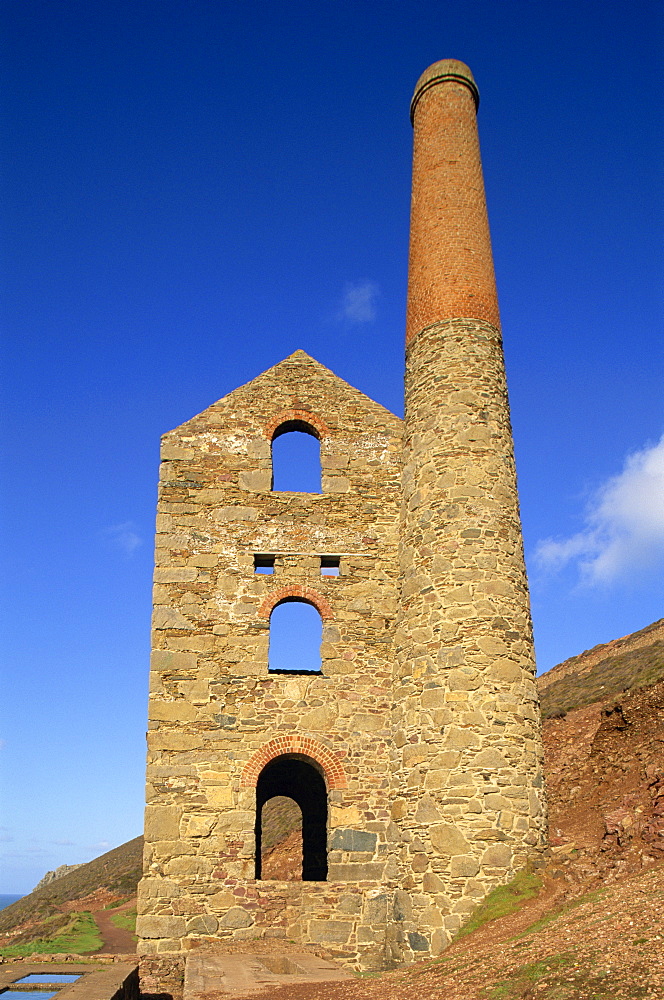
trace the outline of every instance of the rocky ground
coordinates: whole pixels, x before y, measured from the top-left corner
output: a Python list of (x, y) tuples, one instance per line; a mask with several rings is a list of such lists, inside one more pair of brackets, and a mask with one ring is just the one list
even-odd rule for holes
[[(374, 976), (359, 977), (348, 982), (271, 988), (269, 1000), (518, 1000), (635, 1000), (664, 997), (664, 662), (661, 621), (636, 634), (592, 650), (561, 665), (540, 680), (550, 821), (550, 847), (539, 890), (511, 913), (485, 922), (471, 934), (458, 938), (440, 959)], [(140, 871), (140, 838), (42, 888), (0, 914), (0, 945), (37, 936), (42, 915), (87, 908), (97, 916), (109, 903), (125, 897), (130, 908)], [(263, 859), (265, 877), (281, 879), (298, 875), (301, 853), (301, 831), (289, 829), (282, 803), (278, 828), (270, 835)], [(103, 952), (126, 946), (127, 938), (113, 942), (97, 921), (106, 937)], [(272, 940), (270, 951), (297, 948)], [(241, 946), (265, 951), (264, 942)], [(205, 1000), (222, 1000), (221, 993)]]
[[(539, 892), (510, 915), (488, 921), (471, 934), (456, 941), (440, 960), (346, 983), (271, 989), (270, 1000), (513, 1000), (629, 1000), (664, 997), (664, 680), (655, 684), (577, 709), (544, 722), (544, 743), (549, 797), (551, 845)], [(278, 869), (292, 865), (298, 849), (292, 837), (272, 849), (270, 863)]]

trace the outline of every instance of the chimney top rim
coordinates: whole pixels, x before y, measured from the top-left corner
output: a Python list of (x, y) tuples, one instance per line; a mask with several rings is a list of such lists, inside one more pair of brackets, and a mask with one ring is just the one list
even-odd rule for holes
[(479, 106), (479, 91), (470, 68), (460, 60), (452, 59), (444, 59), (431, 64), (422, 74), (416, 84), (410, 107), (411, 124), (413, 122), (415, 109), (423, 93), (434, 85), (451, 80), (466, 86), (471, 92), (474, 100), (476, 111)]

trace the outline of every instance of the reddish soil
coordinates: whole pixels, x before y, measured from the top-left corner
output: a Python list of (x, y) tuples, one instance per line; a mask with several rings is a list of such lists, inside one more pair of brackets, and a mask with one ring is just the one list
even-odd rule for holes
[(136, 938), (130, 931), (116, 926), (111, 919), (114, 914), (122, 913), (135, 907), (135, 900), (131, 900), (121, 906), (108, 910), (104, 909), (93, 911), (92, 914), (102, 938), (103, 945), (96, 954), (133, 954), (136, 950)]
[(302, 881), (302, 829), (296, 829), (268, 850), (263, 852), (261, 864), (262, 878), (267, 880)]
[(626, 693), (618, 699), (569, 712), (565, 718), (547, 720), (544, 725), (545, 764), (549, 805), (550, 841), (554, 854), (574, 854), (577, 877), (603, 884), (620, 873), (638, 873), (649, 861), (664, 859), (664, 681), (652, 686)]

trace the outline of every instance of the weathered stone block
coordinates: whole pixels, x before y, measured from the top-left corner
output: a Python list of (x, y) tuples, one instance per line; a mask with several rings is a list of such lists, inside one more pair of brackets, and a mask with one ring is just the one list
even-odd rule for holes
[(353, 926), (351, 922), (330, 919), (328, 920), (312, 919), (309, 925), (309, 937), (312, 942), (342, 944), (348, 941)]
[(218, 925), (218, 919), (209, 914), (200, 914), (186, 921), (186, 932), (189, 934), (213, 934), (217, 931)]
[(352, 882), (360, 880), (378, 881), (383, 877), (384, 869), (384, 864), (376, 862), (364, 863), (330, 864), (328, 871), (328, 880), (334, 882)]
[(497, 844), (486, 849), (482, 857), (482, 866), (487, 867), (502, 868), (509, 869), (512, 859), (512, 851), (510, 847), (505, 844)]
[(363, 916), (365, 921), (370, 924), (384, 923), (387, 917), (388, 897), (386, 893), (381, 892), (374, 895), (370, 894), (364, 905), (364, 912)]
[(233, 906), (219, 919), (219, 926), (226, 928), (244, 928), (249, 927), (255, 922), (253, 917), (245, 908), (238, 906)]
[(412, 920), (412, 902), (409, 893), (400, 889), (395, 891), (393, 903), (393, 912), (395, 920), (399, 921)]
[(217, 817), (209, 814), (194, 813), (183, 816), (180, 825), (181, 835), (185, 838), (200, 838), (209, 836), (217, 821)]
[(470, 668), (453, 669), (448, 672), (447, 677), (447, 686), (450, 691), (468, 691), (477, 690), (481, 684), (481, 677), (477, 671)]
[(145, 810), (145, 824), (144, 833), (146, 842), (163, 841), (175, 841), (179, 839), (179, 825), (182, 812), (181, 806), (148, 805)]
[(488, 748), (479, 752), (473, 760), (473, 766), (480, 768), (485, 768), (489, 770), (495, 770), (509, 766), (503, 754), (492, 748)]
[(416, 952), (424, 952), (429, 951), (429, 941), (425, 936), (418, 932), (409, 931), (407, 935), (408, 941), (411, 949)]
[(192, 721), (196, 718), (197, 712), (196, 708), (183, 700), (173, 701), (169, 702), (152, 699), (149, 708), (149, 718), (154, 721), (175, 722), (184, 724)]
[(422, 708), (424, 709), (441, 708), (445, 706), (446, 700), (446, 691), (442, 688), (435, 688), (424, 690), (422, 694)]
[(154, 579), (155, 583), (165, 583), (192, 582), (196, 580), (198, 576), (198, 569), (191, 567), (162, 566), (155, 568), (154, 575)]
[(172, 857), (164, 864), (164, 870), (168, 876), (176, 879), (183, 878), (196, 877), (200, 875), (206, 876), (210, 874), (212, 870), (212, 863), (206, 858), (198, 856), (180, 856), (178, 857)]
[(419, 801), (415, 815), (416, 822), (421, 823), (434, 823), (439, 822), (442, 818), (433, 798), (426, 793)]
[(360, 732), (374, 732), (386, 727), (387, 721), (382, 715), (376, 714), (357, 714), (352, 717), (352, 726), (355, 731)]
[(334, 832), (330, 845), (331, 849), (356, 852), (375, 852), (377, 841), (377, 834), (355, 829), (339, 829)]
[(230, 890), (225, 890), (220, 892), (212, 894), (206, 897), (207, 905), (212, 909), (218, 912), (223, 912), (228, 910), (235, 903), (235, 898)]
[(166, 606), (155, 606), (153, 613), (152, 626), (156, 629), (167, 629), (190, 630), (194, 627), (191, 621), (185, 617), (177, 608)]
[(476, 875), (479, 871), (480, 866), (478, 860), (470, 855), (465, 856), (458, 856), (452, 857), (450, 864), (450, 874), (454, 877), (460, 877), (464, 876), (471, 877)]
[(190, 652), (183, 652), (172, 650), (168, 650), (154, 649), (151, 655), (151, 669), (159, 671), (171, 671), (176, 672), (190, 670), (195, 670), (197, 665), (197, 654)]
[(439, 854), (451, 856), (464, 854), (468, 852), (469, 845), (466, 839), (457, 827), (444, 823), (433, 825), (430, 829), (430, 837), (432, 845)]
[(423, 744), (411, 744), (404, 746), (402, 755), (404, 767), (411, 767), (428, 759), (429, 755), (429, 750), (427, 746)]
[(301, 720), (302, 729), (314, 732), (328, 731), (335, 723), (337, 716), (337, 710), (335, 705), (322, 706), (304, 714)]
[(481, 738), (475, 733), (467, 729), (462, 729), (451, 724), (447, 730), (444, 737), (445, 747), (452, 749), (460, 749), (477, 747), (481, 747)]
[(271, 490), (271, 482), (272, 476), (270, 470), (260, 471), (251, 471), (241, 472), (239, 478), (239, 485), (240, 489), (256, 492), (265, 492)]
[(338, 912), (345, 914), (357, 914), (361, 912), (362, 906), (362, 897), (357, 894), (340, 896), (337, 908)]
[(145, 915), (137, 917), (136, 926), (136, 932), (139, 937), (146, 938), (180, 938), (186, 933), (186, 923), (183, 917), (155, 915)]

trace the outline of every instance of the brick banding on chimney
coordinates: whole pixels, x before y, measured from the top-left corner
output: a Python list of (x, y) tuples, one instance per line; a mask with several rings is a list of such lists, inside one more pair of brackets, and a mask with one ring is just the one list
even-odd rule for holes
[(287, 601), (301, 601), (314, 605), (325, 622), (335, 618), (332, 609), (323, 595), (312, 588), (296, 585), (288, 585), (275, 590), (266, 597), (259, 609), (258, 613), (263, 619), (268, 619), (277, 604)]
[(243, 769), (240, 782), (241, 787), (256, 787), (259, 775), (266, 765), (280, 756), (296, 754), (308, 757), (315, 761), (323, 770), (328, 790), (347, 788), (347, 781), (344, 769), (337, 755), (322, 744), (308, 736), (285, 735), (273, 739), (263, 746), (252, 756)]
[(442, 60), (428, 68), (418, 81), (411, 105), (414, 140), (408, 299), (406, 333), (407, 346), (423, 330), (435, 323), (454, 318), (471, 318), (486, 321), (499, 329), (499, 313), (476, 119), (479, 92), (469, 68), (457, 60)]

